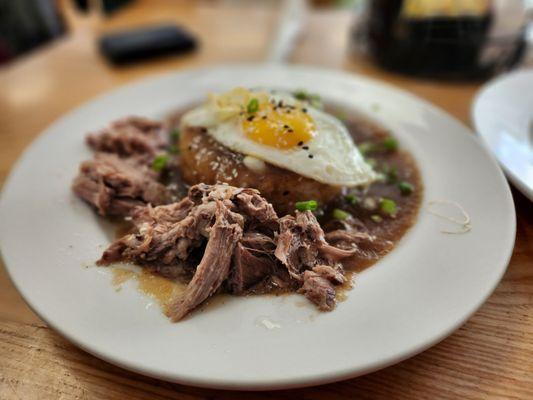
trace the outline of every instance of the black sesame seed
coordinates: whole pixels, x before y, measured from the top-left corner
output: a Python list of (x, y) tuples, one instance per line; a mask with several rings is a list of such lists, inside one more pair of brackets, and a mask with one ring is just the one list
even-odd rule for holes
[(263, 117), (262, 115), (262, 119), (265, 119), (263, 120), (267, 119), (267, 117), (265, 114)]
[(311, 153), (310, 155), (309, 153), (308, 158), (312, 159), (314, 157)]
[(287, 129), (291, 128), (289, 126), (285, 124), (283, 127), (286, 129)]
[(288, 129), (288, 133), (292, 133), (295, 131), (292, 129)]
[(307, 146), (303, 146), (302, 149), (307, 150), (309, 150), (309, 147)]
[(281, 194), (284, 196), (285, 196), (289, 195), (289, 191), (285, 191)]
[(297, 144), (298, 146), (302, 146), (303, 145), (303, 141), (299, 141)]
[(307, 109), (306, 108), (302, 108), (302, 112), (307, 113)]
[(254, 120), (254, 116), (249, 116), (247, 119), (247, 121), (253, 121)]

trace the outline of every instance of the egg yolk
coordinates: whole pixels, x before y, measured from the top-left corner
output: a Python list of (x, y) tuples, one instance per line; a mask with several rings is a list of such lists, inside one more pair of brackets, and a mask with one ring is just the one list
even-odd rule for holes
[(242, 125), (245, 135), (250, 139), (258, 143), (268, 146), (280, 149), (289, 149), (301, 145), (313, 138), (316, 133), (316, 127), (312, 118), (302, 109), (290, 106), (278, 106), (268, 103), (267, 105), (261, 106), (259, 110), (252, 114), (245, 114)]

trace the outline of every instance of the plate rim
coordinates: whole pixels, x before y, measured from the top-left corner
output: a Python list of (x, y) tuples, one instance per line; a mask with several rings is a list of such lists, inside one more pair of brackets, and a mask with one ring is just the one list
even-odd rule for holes
[[(45, 317), (45, 313), (32, 303), (19, 285), (13, 278), (9, 264), (3, 256), (5, 269), (9, 278), (28, 306), (54, 330), (81, 349), (101, 359), (129, 370), (160, 379), (198, 387), (239, 390), (273, 390), (312, 386), (334, 382), (366, 374), (400, 362), (417, 354), (431, 347), (447, 337), (465, 323), (485, 302), (499, 284), (513, 254), (516, 232), (516, 213), (511, 192), (494, 156), (485, 147), (476, 135), (460, 133), (479, 145), (500, 173), (493, 179), (499, 179), (511, 212), (510, 221), (513, 234), (507, 252), (503, 257), (498, 276), (482, 298), (469, 308), (457, 322), (425, 343), (403, 351), (401, 357), (393, 356), (386, 360), (378, 360), (366, 369), (350, 368), (313, 375), (308, 374), (297, 379), (292, 378), (282, 382), (270, 382), (260, 379), (245, 382), (237, 380), (229, 381), (224, 379), (183, 376), (177, 377), (173, 374), (154, 373), (140, 365), (131, 364), (117, 359), (95, 349), (67, 332)], [(343, 76), (345, 79), (358, 80), (407, 96), (413, 99), (459, 125), (466, 131), (473, 131), (444, 109), (403, 89), (367, 76), (339, 70), (296, 64), (274, 66), (263, 63), (224, 63), (153, 74), (107, 90), (68, 110), (39, 133), (18, 157), (5, 180), (0, 195), (0, 208), (2, 208), (3, 199), (15, 172), (23, 161), (28, 151), (46, 136), (51, 134), (55, 125), (93, 103), (96, 103), (112, 93), (135, 86), (148, 85), (152, 81), (172, 76), (211, 71), (220, 69), (243, 68), (271, 68), (319, 74)], [(0, 241), (0, 255), (5, 254), (2, 250), (3, 245)]]
[(482, 144), (486, 149), (495, 159), (498, 164), (503, 171), (505, 175), (520, 192), (533, 203), (533, 188), (530, 188), (515, 174), (494, 154), (489, 144), (486, 140), (485, 135), (481, 133), (481, 129), (479, 127), (479, 118), (478, 116), (480, 99), (485, 96), (487, 92), (497, 86), (503, 85), (508, 81), (515, 79), (518, 75), (529, 74), (533, 77), (533, 69), (522, 69), (520, 70), (512, 71), (499, 76), (485, 83), (476, 93), (472, 101), (470, 109), (470, 119), (473, 125), (473, 131), (480, 140)]

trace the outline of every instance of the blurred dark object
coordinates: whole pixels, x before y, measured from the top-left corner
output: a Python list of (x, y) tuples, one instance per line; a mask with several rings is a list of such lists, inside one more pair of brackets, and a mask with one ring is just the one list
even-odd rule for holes
[(458, 79), (483, 78), (512, 67), (521, 59), (525, 46), (525, 12), (523, 2), (516, 0), (430, 0), (372, 0), (367, 2), (362, 19), (355, 27), (354, 33), (357, 43), (364, 45), (365, 51), (382, 67), (399, 72), (421, 76)]
[(101, 37), (99, 43), (100, 50), (105, 57), (113, 63), (118, 64), (124, 64), (168, 54), (180, 54), (189, 52), (195, 49), (197, 45), (196, 38), (179, 26), (173, 25), (160, 25), (158, 26), (143, 27), (131, 30), (109, 33)]
[[(135, 0), (100, 0), (100, 2), (103, 13), (110, 14), (129, 4)], [(79, 10), (84, 12), (88, 12), (92, 3), (95, 2), (92, 0), (73, 0)]]
[(4, 63), (63, 34), (65, 30), (65, 25), (57, 10), (56, 1), (52, 0), (0, 0), (0, 64)]

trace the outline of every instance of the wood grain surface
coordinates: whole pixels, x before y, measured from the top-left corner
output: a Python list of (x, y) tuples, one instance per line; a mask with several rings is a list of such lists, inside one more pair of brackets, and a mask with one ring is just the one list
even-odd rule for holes
[[(0, 399), (261, 399), (265, 398), (296, 399), (533, 399), (533, 205), (513, 189), (518, 219), (516, 246), (507, 272), (492, 296), (464, 326), (444, 341), (416, 357), (372, 374), (339, 383), (297, 390), (252, 393), (206, 390), (168, 383), (129, 372), (100, 360), (78, 349), (49, 328), (25, 304), (9, 280), (4, 269), (0, 267)], [(105, 20), (98, 18), (83, 19), (66, 6), (64, 11), (73, 33), (0, 69), (0, 184), (4, 181), (13, 164), (28, 144), (48, 125), (63, 114), (94, 96), (130, 81), (155, 73), (225, 62), (261, 62), (266, 55), (278, 16), (276, 2), (266, 2), (256, 6), (214, 1), (199, 2), (143, 0)], [(382, 71), (361, 57), (348, 53), (347, 34), (351, 21), (350, 13), (338, 11), (312, 11), (306, 19), (305, 30), (291, 58), (291, 62), (341, 69), (377, 78), (401, 87), (438, 105), (466, 124), (470, 124), (469, 113), (471, 101), (480, 85), (475, 83), (447, 83), (415, 79)], [(112, 67), (102, 60), (95, 48), (95, 39), (100, 31), (168, 20), (184, 24), (200, 37), (202, 45), (197, 53), (182, 57), (169, 57), (122, 68)]]

